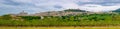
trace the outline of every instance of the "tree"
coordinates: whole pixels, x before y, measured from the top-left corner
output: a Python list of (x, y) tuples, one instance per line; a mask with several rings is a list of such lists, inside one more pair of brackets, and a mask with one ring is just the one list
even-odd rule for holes
[(8, 14), (7, 15), (3, 15), (2, 18), (2, 19), (6, 19), (7, 20), (12, 19), (12, 16)]
[(37, 19), (41, 19), (41, 17), (37, 16), (19, 16), (23, 19), (30, 20)]

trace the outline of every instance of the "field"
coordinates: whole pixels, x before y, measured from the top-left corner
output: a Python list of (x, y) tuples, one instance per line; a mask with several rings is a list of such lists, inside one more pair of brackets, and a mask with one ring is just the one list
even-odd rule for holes
[(0, 27), (0, 29), (120, 29), (120, 27)]
[[(106, 14), (92, 14), (86, 15), (88, 14), (84, 15), (86, 14), (82, 15), (81, 14), (73, 16), (72, 15), (64, 16), (43, 16), (44, 18), (37, 16), (16, 16), (6, 15), (0, 16), (0, 29), (120, 29), (120, 14), (108, 14), (104, 13)], [(15, 26), (13, 27), (1, 27), (3, 26)], [(76, 27), (69, 27), (71, 26), (78, 26)], [(35, 27), (29, 27), (31, 26), (37, 26)], [(93, 26), (98, 26), (96, 27), (91, 27)], [(63, 27), (63, 26), (67, 26), (68, 27)], [(48, 26), (50, 27), (45, 27)], [(110, 27), (105, 27), (108, 26)], [(18, 27), (15, 27), (16, 26)], [(23, 27), (20, 27), (21, 26)], [(79, 26), (81, 27), (78, 27)], [(100, 27), (101, 26), (103, 27)]]

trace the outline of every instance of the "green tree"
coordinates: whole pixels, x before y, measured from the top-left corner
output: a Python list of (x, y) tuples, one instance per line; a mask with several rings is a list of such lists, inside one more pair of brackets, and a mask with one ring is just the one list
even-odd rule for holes
[(3, 15), (2, 18), (3, 19), (7, 20), (12, 19), (12, 16), (8, 14), (7, 15)]

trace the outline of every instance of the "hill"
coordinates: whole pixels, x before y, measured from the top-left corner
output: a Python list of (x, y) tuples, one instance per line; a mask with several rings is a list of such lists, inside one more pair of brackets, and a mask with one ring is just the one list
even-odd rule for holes
[(68, 9), (63, 11), (72, 12), (86, 12), (88, 11), (77, 9)]
[(118, 9), (111, 12), (120, 12), (120, 8)]
[(67, 10), (59, 11), (55, 11), (43, 12), (32, 14), (27, 15), (29, 14), (23, 11), (17, 14), (15, 14), (13, 15), (20, 16), (60, 16), (71, 15), (84, 14), (88, 12), (88, 11), (77, 9), (65, 9)]

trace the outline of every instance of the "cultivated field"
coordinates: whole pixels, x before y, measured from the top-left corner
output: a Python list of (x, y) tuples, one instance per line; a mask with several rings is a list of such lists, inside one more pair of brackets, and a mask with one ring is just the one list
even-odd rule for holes
[(120, 29), (120, 27), (0, 27), (0, 29)]

